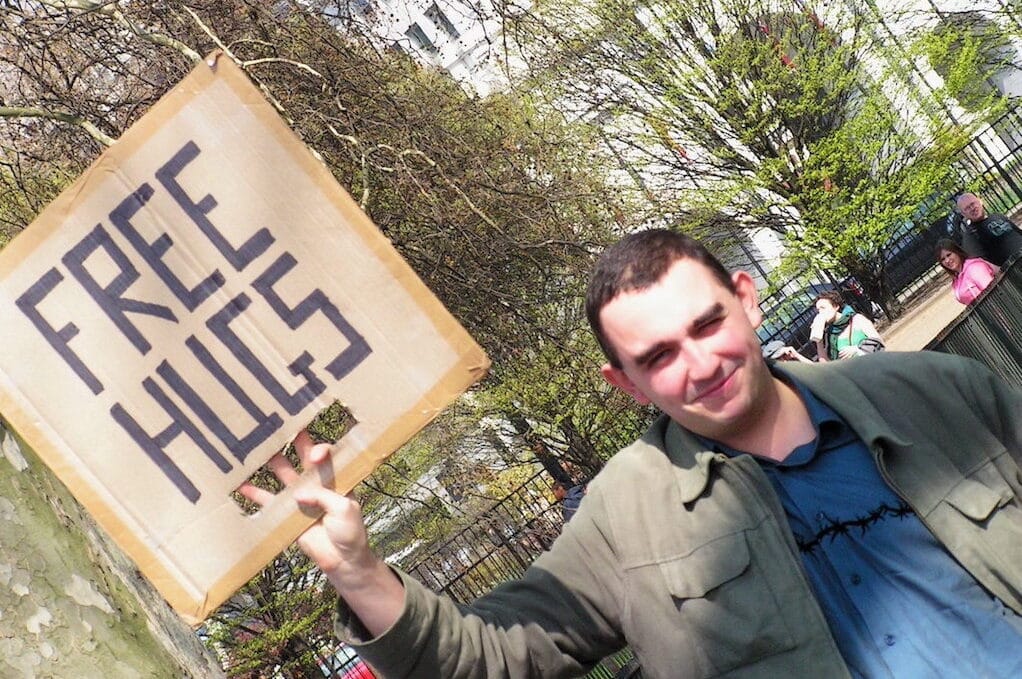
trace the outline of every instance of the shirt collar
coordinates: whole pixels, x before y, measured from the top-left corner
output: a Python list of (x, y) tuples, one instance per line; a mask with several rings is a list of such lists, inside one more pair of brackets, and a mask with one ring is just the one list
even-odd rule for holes
[[(764, 464), (780, 466), (795, 466), (808, 463), (819, 453), (844, 444), (851, 437), (855, 435), (844, 420), (829, 406), (813, 394), (804, 384), (792, 377), (771, 369), (772, 374), (794, 388), (807, 410), (816, 435), (811, 441), (797, 447), (780, 463), (757, 457)], [(713, 439), (695, 435), (698, 440), (709, 449), (732, 457), (747, 453), (733, 448)]]
[[(821, 364), (807, 364), (795, 362), (768, 363), (773, 374), (791, 384), (804, 384), (806, 388), (829, 406), (847, 423), (849, 431), (873, 451), (880, 442), (884, 441), (890, 455), (897, 455), (899, 451), (912, 445), (908, 439), (894, 430), (855, 381), (845, 374), (854, 360)], [(677, 471), (677, 479), (683, 502), (693, 501), (705, 490), (714, 463), (727, 455), (708, 446), (705, 438), (701, 439), (672, 420), (666, 415), (661, 415), (646, 433), (641, 441), (665, 452)], [(865, 358), (856, 360), (878, 360), (884, 353), (874, 358)], [(923, 483), (919, 492), (925, 492), (927, 485)]]

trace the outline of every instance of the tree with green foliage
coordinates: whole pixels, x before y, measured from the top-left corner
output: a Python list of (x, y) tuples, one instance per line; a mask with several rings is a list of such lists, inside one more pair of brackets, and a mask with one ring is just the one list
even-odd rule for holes
[[(900, 64), (876, 38), (880, 30), (875, 14), (808, 2), (782, 6), (767, 0), (706, 2), (687, 0), (649, 2), (545, 0), (524, 11), (508, 6), (507, 19), (526, 70), (519, 85), (544, 91), (553, 106), (566, 101), (581, 116), (604, 128), (608, 140), (646, 182), (665, 220), (681, 215), (729, 215), (737, 230), (773, 230), (787, 246), (787, 271), (834, 267), (856, 274), (872, 296), (895, 312), (883, 275), (890, 242), (922, 201), (949, 186), (955, 153), (970, 131), (947, 119), (925, 91), (907, 92)], [(687, 217), (686, 228), (712, 243), (719, 232)]]
[(797, 237), (787, 239), (786, 268), (810, 266), (852, 273), (863, 285), (869, 297), (882, 306), (890, 319), (901, 311), (886, 277), (886, 267), (899, 243), (895, 235), (906, 236), (946, 214), (949, 204), (941, 199), (947, 197), (957, 178), (953, 165), (956, 155), (969, 137), (963, 130), (948, 127), (935, 139), (924, 139), (910, 130), (902, 128), (898, 115), (884, 96), (873, 94), (863, 98), (856, 114), (831, 136), (817, 145), (804, 171), (808, 182), (818, 181), (818, 186), (806, 191), (801, 214), (807, 225)]
[(331, 623), (334, 598), (324, 591), (327, 584), (324, 577), (296, 547), (290, 547), (214, 613), (205, 623), (208, 642), (226, 661), (226, 676), (241, 679), (257, 679), (267, 675), (267, 669), (287, 679), (315, 679), (323, 676), (320, 666), (326, 662), (336, 645)]
[(600, 111), (595, 120), (612, 131), (612, 140), (649, 179), (661, 203), (692, 209), (703, 203), (712, 208), (740, 208), (749, 222), (784, 234), (799, 222), (797, 216), (779, 209), (797, 198), (803, 165), (813, 145), (847, 120), (849, 104), (861, 94), (862, 30), (857, 16), (843, 26), (825, 23), (809, 8), (780, 11), (767, 2), (663, 2), (630, 3), (614, 0), (581, 4), (556, 0), (535, 4), (531, 12), (513, 18), (529, 70), (521, 82), (530, 87), (543, 87), (552, 102), (574, 104), (579, 112)]
[(971, 10), (941, 15), (931, 30), (922, 35), (918, 41), (918, 47), (927, 58), (934, 71), (941, 76), (944, 84), (943, 92), (968, 111), (984, 113), (999, 100), (1001, 95), (994, 80), (1005, 71), (1018, 68), (1018, 58), (1012, 42), (1011, 32), (994, 18), (977, 10)]

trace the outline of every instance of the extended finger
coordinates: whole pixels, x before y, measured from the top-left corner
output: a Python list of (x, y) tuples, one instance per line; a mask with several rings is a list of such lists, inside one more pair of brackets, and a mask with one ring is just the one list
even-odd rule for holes
[(322, 464), (326, 459), (330, 457), (330, 451), (331, 445), (327, 443), (316, 443), (310, 435), (309, 437), (309, 432), (301, 431), (294, 439), (294, 448), (297, 452), (302, 465), (307, 468), (318, 464)]
[(312, 465), (316, 465), (321, 463), (328, 458), (331, 445), (327, 443), (316, 443), (308, 433), (304, 429), (296, 437), (294, 441), (295, 448), (303, 465), (307, 468)]
[(315, 442), (310, 435), (307, 430), (303, 429), (296, 436), (293, 443), (300, 459), (304, 460), (308, 454), (309, 449), (315, 445)]
[(354, 510), (359, 511), (360, 507), (352, 491), (344, 495), (322, 487), (312, 486), (307, 486), (297, 490), (294, 496), (297, 502), (303, 506), (317, 508), (328, 514), (339, 515)]
[(319, 443), (312, 447), (308, 452), (306, 464), (317, 465), (324, 463), (329, 459), (332, 445), (328, 443)]
[(270, 469), (278, 479), (286, 486), (290, 485), (298, 480), (299, 476), (289, 460), (283, 455), (279, 453), (271, 457), (267, 464)]
[(248, 482), (244, 482), (236, 491), (248, 500), (261, 507), (269, 503), (275, 497), (274, 493), (258, 487)]

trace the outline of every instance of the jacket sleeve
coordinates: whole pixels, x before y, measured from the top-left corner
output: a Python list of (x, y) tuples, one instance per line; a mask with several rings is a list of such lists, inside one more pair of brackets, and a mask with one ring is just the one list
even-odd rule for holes
[(467, 606), (431, 592), (407, 574), (397, 572), (406, 587), (403, 613), (391, 628), (375, 639), (366, 639), (365, 629), (340, 600), (336, 617), (336, 633), (387, 679), (481, 679), (580, 676), (595, 662), (625, 645), (620, 633), (621, 573), (610, 544), (598, 523), (600, 499), (590, 495), (549, 551), (536, 560), (520, 580), (506, 583)]

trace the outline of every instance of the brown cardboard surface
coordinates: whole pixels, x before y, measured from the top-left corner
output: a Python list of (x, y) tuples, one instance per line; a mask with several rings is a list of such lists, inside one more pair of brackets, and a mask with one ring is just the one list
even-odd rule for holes
[(337, 399), (358, 422), (333, 448), (334, 486), (348, 491), (483, 374), (489, 365), (484, 353), (439, 303), (326, 169), (287, 127), (235, 64), (216, 54), (173, 89), (0, 253), (0, 314), (4, 328), (0, 351), (0, 414), (38, 453), (188, 622), (199, 623), (310, 524), (286, 490), (254, 516), (245, 516), (228, 495), (321, 410)]

